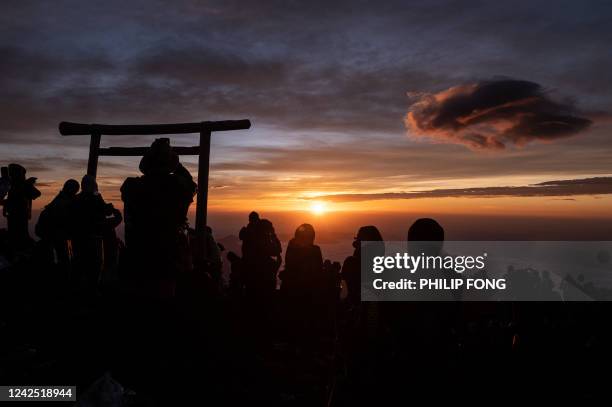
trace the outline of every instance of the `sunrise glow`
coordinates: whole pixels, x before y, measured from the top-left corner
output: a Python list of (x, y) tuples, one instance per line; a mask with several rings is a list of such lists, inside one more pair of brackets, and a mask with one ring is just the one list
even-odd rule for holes
[(327, 206), (325, 202), (320, 201), (316, 201), (311, 204), (310, 209), (311, 212), (316, 215), (321, 215), (327, 212)]

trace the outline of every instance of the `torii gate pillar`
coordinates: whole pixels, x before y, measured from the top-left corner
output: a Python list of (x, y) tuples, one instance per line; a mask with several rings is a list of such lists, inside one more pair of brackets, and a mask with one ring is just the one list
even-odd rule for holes
[(196, 231), (203, 231), (207, 224), (207, 213), (208, 191), (209, 169), (210, 154), (211, 132), (207, 130), (203, 130), (200, 134), (199, 153), (198, 164), (197, 197), (196, 212), (195, 227)]

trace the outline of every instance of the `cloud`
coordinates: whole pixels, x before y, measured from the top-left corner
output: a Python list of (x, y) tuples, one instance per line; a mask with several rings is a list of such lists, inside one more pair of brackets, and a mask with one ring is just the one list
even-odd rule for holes
[(443, 142), (462, 144), (474, 149), (503, 149), (508, 145), (522, 146), (532, 141), (550, 141), (575, 135), (589, 127), (593, 123), (589, 119), (581, 117), (572, 103), (555, 101), (536, 83), (528, 81), (509, 79), (497, 79), (470, 84), (460, 85), (435, 94), (427, 93), (418, 95), (418, 99), (410, 108), (404, 123), (415, 136), (426, 137)]
[(560, 197), (567, 196), (612, 194), (612, 177), (593, 177), (595, 178), (549, 181), (532, 185), (522, 186), (482, 187), (475, 188), (443, 189), (409, 192), (358, 194), (343, 194), (319, 196), (312, 197), (311, 199), (325, 200), (335, 202), (352, 202), (391, 199), (443, 198), (476, 197), (488, 198), (493, 197), (505, 197), (509, 196), (520, 197), (544, 197), (551, 196)]
[(217, 50), (205, 44), (184, 43), (178, 46), (168, 41), (161, 43), (154, 49), (136, 53), (126, 60), (113, 64), (104, 53), (93, 50), (86, 56), (53, 57), (44, 51), (34, 53), (12, 48), (0, 48), (0, 52), (7, 55), (7, 63), (0, 70), (1, 95), (9, 102), (0, 111), (3, 126), (0, 130), (0, 141), (24, 144), (40, 143), (40, 133), (47, 143), (57, 142), (57, 123), (62, 120), (85, 122), (173, 122), (248, 117), (259, 126), (265, 125), (285, 130), (401, 133), (405, 104), (404, 89), (419, 84), (432, 84), (444, 76), (434, 77), (426, 72), (405, 67), (345, 67), (314, 63), (295, 54), (283, 58), (243, 55), (235, 50)]

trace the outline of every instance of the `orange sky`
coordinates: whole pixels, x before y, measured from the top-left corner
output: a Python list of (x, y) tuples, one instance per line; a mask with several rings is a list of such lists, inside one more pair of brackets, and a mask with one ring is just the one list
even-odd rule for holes
[[(497, 214), (535, 216), (603, 217), (612, 215), (612, 195), (578, 195), (567, 197), (526, 197), (518, 196), (496, 197), (470, 197), (366, 200), (355, 202), (332, 202), (324, 196), (347, 191), (316, 190), (310, 187), (301, 191), (298, 182), (286, 192), (268, 192), (246, 188), (239, 190), (238, 193), (212, 187), (209, 192), (209, 211), (229, 211), (244, 212), (256, 208), (269, 211), (306, 211), (322, 217), (328, 217), (338, 213), (366, 212), (370, 211), (379, 212), (446, 213), (451, 214), (492, 215)], [(121, 206), (119, 191), (123, 178), (101, 176), (99, 180), (101, 193), (106, 200)], [(60, 182), (46, 182), (41, 178), (39, 188), (43, 194), (41, 198), (35, 201), (33, 206), (37, 209), (47, 204), (62, 186)], [(475, 187), (474, 183), (462, 185), (459, 181), (456, 187)], [(448, 182), (440, 185), (446, 187)], [(196, 207), (194, 202), (191, 211)]]

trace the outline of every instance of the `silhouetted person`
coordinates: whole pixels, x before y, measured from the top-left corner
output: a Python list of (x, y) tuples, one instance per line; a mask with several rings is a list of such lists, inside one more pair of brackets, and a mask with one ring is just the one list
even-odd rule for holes
[[(444, 229), (440, 226), (438, 222), (430, 218), (421, 218), (414, 222), (407, 233), (408, 247), (408, 252), (414, 255), (418, 255), (423, 254), (427, 256), (437, 256), (443, 254), (444, 238), (445, 238)], [(457, 278), (462, 278), (462, 274), (446, 269), (419, 270), (419, 277), (426, 278), (434, 278), (450, 280)], [(452, 301), (460, 299), (460, 290), (436, 290), (425, 294), (430, 301)], [(440, 308), (451, 308), (452, 306), (441, 305)]]
[[(382, 256), (385, 252), (385, 245), (381, 234), (375, 226), (370, 225), (359, 228), (354, 238), (352, 245), (354, 249), (353, 255), (346, 258), (342, 266), (341, 276), (347, 287), (347, 296), (344, 311), (343, 326), (341, 332), (347, 355), (347, 367), (351, 374), (365, 371), (364, 380), (369, 381), (369, 371), (375, 371), (375, 361), (377, 357), (377, 350), (381, 346), (375, 341), (379, 335), (380, 319), (378, 313), (378, 304), (374, 302), (361, 302), (361, 277), (362, 245), (369, 244), (368, 252), (369, 256)], [(371, 264), (371, 261), (366, 259), (365, 264)]]
[(80, 188), (78, 181), (69, 178), (64, 184), (63, 188), (53, 200), (41, 211), (35, 230), (36, 234), (40, 237), (42, 242), (48, 244), (54, 255), (55, 262), (64, 270), (68, 270), (71, 262), (70, 256), (69, 243), (71, 239), (71, 220), (72, 212), (75, 206), (76, 196)]
[(143, 176), (127, 178), (121, 187), (121, 197), (124, 203), (125, 241), (125, 252), (122, 256), (119, 270), (122, 307), (126, 313), (122, 349), (126, 352), (124, 356), (129, 362), (126, 374), (133, 377), (146, 387), (157, 381), (162, 382), (168, 380), (178, 372), (167, 366), (172, 365), (174, 352), (193, 335), (187, 334), (179, 346), (178, 335), (179, 327), (186, 328), (182, 323), (192, 316), (177, 315), (177, 279), (189, 274), (192, 269), (188, 241), (188, 226), (187, 213), (196, 191), (196, 186), (189, 171), (180, 164), (178, 155), (171, 148), (169, 139), (161, 138), (155, 140), (143, 156), (138, 166)]
[(155, 297), (170, 298), (174, 296), (177, 274), (190, 263), (187, 245), (187, 212), (196, 191), (196, 186), (189, 171), (181, 165), (177, 154), (173, 152), (168, 139), (162, 138), (154, 141), (150, 148), (141, 160), (139, 168), (144, 175), (126, 179), (121, 188), (122, 198), (124, 203), (126, 252), (129, 258), (129, 264), (125, 271), (131, 281), (142, 294)]
[(242, 258), (244, 266), (244, 280), (246, 284), (246, 289), (248, 297), (254, 301), (269, 301), (276, 288), (276, 275), (282, 261), (281, 256), (282, 248), (279, 240), (276, 234), (272, 223), (266, 219), (260, 219), (256, 212), (252, 212), (249, 216), (249, 224), (241, 229), (240, 237), (243, 242), (242, 247), (243, 254)]
[(305, 295), (320, 287), (322, 277), (323, 261), (320, 246), (314, 245), (315, 233), (314, 228), (309, 224), (302, 224), (297, 229), (294, 236), (288, 244), (285, 259), (285, 269), (279, 276), (282, 281), (281, 289), (290, 295)]
[(444, 229), (440, 226), (438, 222), (430, 218), (420, 218), (413, 223), (409, 229), (407, 234), (407, 238), (409, 245), (413, 252), (417, 251), (421, 248), (429, 252), (425, 254), (438, 255), (442, 249), (443, 243), (445, 238)]
[(102, 269), (104, 257), (103, 250), (103, 236), (108, 223), (106, 217), (112, 215), (113, 208), (112, 204), (107, 204), (98, 191), (98, 186), (94, 177), (86, 174), (81, 181), (81, 192), (76, 195), (71, 215), (72, 231), (72, 242), (76, 275), (81, 287), (90, 290), (96, 289)]
[(350, 306), (356, 306), (360, 303), (361, 277), (361, 262), (362, 242), (382, 242), (374, 244), (378, 247), (376, 255), (380, 256), (384, 255), (384, 246), (383, 239), (378, 229), (374, 226), (362, 226), (357, 233), (352, 244), (355, 249), (353, 255), (346, 258), (343, 264), (341, 274), (347, 286), (348, 295), (347, 300)]
[(28, 223), (31, 218), (32, 200), (37, 199), (41, 194), (39, 190), (35, 187), (36, 178), (32, 177), (26, 180), (26, 169), (18, 164), (10, 164), (8, 167), (8, 177), (10, 181), (10, 189), (3, 208), (3, 214), (7, 219), (8, 236), (13, 247), (18, 248), (22, 248), (29, 245), (32, 241), (29, 234)]
[[(453, 301), (456, 293), (445, 290), (439, 290), (431, 292), (422, 292), (420, 296), (414, 298), (422, 301), (406, 302), (390, 302), (382, 303), (381, 310), (385, 321), (395, 337), (395, 341), (398, 345), (397, 351), (406, 357), (410, 357), (409, 353), (418, 350), (418, 357), (414, 363), (422, 363), (421, 369), (431, 369), (430, 373), (434, 371), (436, 367), (446, 356), (450, 352), (455, 352), (458, 345), (458, 338), (456, 337), (458, 317), (461, 309), (461, 304)], [(443, 248), (445, 235), (444, 230), (436, 220), (428, 218), (420, 218), (412, 224), (407, 234), (407, 252), (416, 256), (423, 254), (427, 256), (444, 255)], [(418, 278), (460, 278), (458, 274), (451, 270), (443, 269), (429, 269), (427, 270), (417, 270)]]
[(248, 224), (241, 229), (239, 233), (239, 237), (242, 242), (242, 252), (243, 258), (252, 258), (257, 256), (256, 249), (259, 231), (260, 215), (254, 211), (249, 214), (249, 220)]
[(239, 236), (242, 241), (242, 248), (241, 273), (244, 286), (244, 297), (246, 324), (247, 331), (254, 335), (252, 343), (267, 342), (270, 331), (271, 314), (273, 301), (276, 295), (276, 276), (282, 260), (281, 255), (282, 250), (280, 242), (276, 234), (272, 223), (266, 219), (261, 219), (255, 211), (249, 215), (249, 224), (241, 229)]
[(289, 241), (285, 257), (285, 267), (279, 276), (282, 282), (281, 291), (285, 304), (285, 309), (288, 314), (286, 319), (289, 330), (290, 338), (294, 341), (304, 340), (308, 342), (308, 337), (318, 331), (323, 314), (323, 310), (326, 304), (324, 297), (325, 275), (323, 271), (323, 260), (320, 247), (314, 244), (315, 231), (311, 224), (302, 224), (296, 229), (294, 237)]

